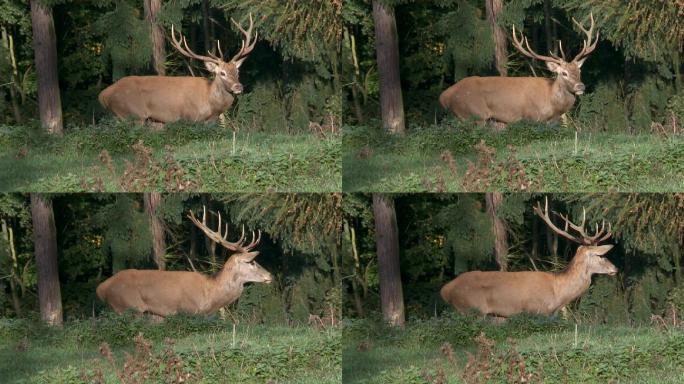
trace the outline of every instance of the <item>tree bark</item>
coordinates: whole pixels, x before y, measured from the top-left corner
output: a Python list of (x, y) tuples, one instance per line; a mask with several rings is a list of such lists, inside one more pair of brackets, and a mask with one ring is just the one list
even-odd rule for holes
[(383, 128), (392, 133), (403, 135), (405, 131), (405, 123), (400, 76), (399, 60), (398, 37), (393, 6), (384, 5), (380, 0), (373, 0), (373, 15), (375, 27), (376, 47), (376, 52), (379, 75), (379, 84), (381, 111)]
[(35, 255), (36, 261), (38, 293), (41, 320), (51, 326), (61, 327), (63, 323), (63, 318), (61, 296), (58, 268), (56, 230), (52, 203), (50, 199), (38, 194), (31, 194), (31, 204)]
[(503, 7), (502, 0), (486, 0), (486, 12), (488, 20), (492, 29), (495, 45), (495, 64), (500, 76), (507, 76), (507, 64), (508, 58), (506, 32), (498, 23), (498, 19)]
[(152, 252), (153, 258), (159, 270), (166, 270), (165, 255), (166, 247), (165, 242), (163, 224), (157, 213), (160, 204), (162, 199), (160, 192), (143, 193), (144, 207), (150, 221), (153, 243)]
[(38, 102), (39, 111), (42, 127), (50, 133), (61, 136), (63, 132), (63, 125), (61, 103), (58, 77), (56, 37), (52, 12), (51, 8), (43, 5), (40, 0), (30, 0), (32, 24), (33, 42), (36, 69)]
[(376, 245), (378, 260), (381, 305), (384, 319), (392, 326), (404, 327), (405, 318), (400, 267), (398, 231), (394, 202), (392, 198), (381, 194), (373, 194), (373, 208), (375, 221), (376, 239)]
[(492, 221), (492, 229), (495, 239), (495, 258), (499, 267), (500, 271), (506, 271), (508, 266), (508, 243), (505, 222), (498, 215), (498, 210), (503, 201), (503, 195), (499, 192), (492, 192), (484, 194), (485, 196), (487, 211)]
[(153, 46), (152, 65), (158, 75), (163, 76), (165, 75), (165, 59), (166, 55), (165, 50), (164, 30), (157, 23), (156, 19), (161, 7), (161, 0), (144, 0), (143, 4), (145, 17), (150, 26), (151, 37)]

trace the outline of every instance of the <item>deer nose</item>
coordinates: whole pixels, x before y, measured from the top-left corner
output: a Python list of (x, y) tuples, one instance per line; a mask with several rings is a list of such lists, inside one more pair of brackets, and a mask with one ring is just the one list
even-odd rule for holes
[(238, 94), (242, 93), (243, 89), (243, 88), (242, 84), (241, 84), (237, 83), (239, 84), (234, 84), (231, 89), (233, 93)]
[(583, 94), (585, 90), (585, 86), (583, 83), (579, 83), (575, 85), (574, 89), (576, 94), (579, 95)]

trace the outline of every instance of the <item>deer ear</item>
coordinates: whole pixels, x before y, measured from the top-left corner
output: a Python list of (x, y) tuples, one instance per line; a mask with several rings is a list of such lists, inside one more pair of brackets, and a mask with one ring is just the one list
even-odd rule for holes
[(560, 65), (554, 62), (547, 61), (546, 64), (548, 69), (553, 72), (559, 72), (560, 68)]
[(258, 256), (259, 252), (257, 251), (253, 252), (250, 252), (242, 254), (241, 253), (238, 257), (239, 261), (248, 263), (253, 261), (256, 256)]
[(204, 62), (206, 68), (210, 71), (212, 72), (216, 72), (217, 66), (217, 64), (213, 62), (207, 61)]
[(595, 256), (602, 256), (607, 253), (613, 248), (613, 244), (609, 244), (607, 245), (597, 246), (593, 247), (591, 254)]

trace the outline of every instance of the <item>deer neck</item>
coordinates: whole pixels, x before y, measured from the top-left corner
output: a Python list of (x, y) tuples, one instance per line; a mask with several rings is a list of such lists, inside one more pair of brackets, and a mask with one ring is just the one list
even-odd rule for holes
[(210, 288), (208, 294), (208, 302), (210, 307), (217, 309), (233, 302), (241, 295), (244, 287), (244, 282), (240, 279), (232, 268), (225, 267), (212, 279)]
[(575, 257), (570, 263), (565, 270), (557, 274), (556, 274), (554, 282), (554, 291), (558, 304), (557, 309), (566, 305), (587, 290), (591, 282), (591, 274), (580, 258)]
[(221, 112), (225, 110), (232, 104), (233, 100), (233, 96), (226, 87), (222, 83), (218, 76), (215, 76), (210, 86), (210, 94), (209, 101), (211, 105)]
[(553, 104), (556, 110), (562, 114), (569, 110), (575, 102), (575, 95), (570, 91), (568, 89), (563, 80), (558, 75), (554, 81), (551, 88), (552, 93), (551, 98)]

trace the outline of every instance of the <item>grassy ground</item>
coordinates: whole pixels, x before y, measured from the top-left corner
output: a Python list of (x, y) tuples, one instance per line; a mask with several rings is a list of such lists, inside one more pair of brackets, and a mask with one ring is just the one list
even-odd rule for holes
[(348, 192), (355, 191), (409, 192), (420, 191), (523, 191), (527, 190), (552, 192), (573, 190), (577, 192), (610, 191), (671, 191), (684, 189), (684, 136), (664, 137), (655, 134), (633, 135), (629, 134), (580, 132), (560, 125), (511, 124), (503, 132), (495, 132), (492, 128), (454, 121), (450, 119), (438, 125), (425, 128), (411, 127), (405, 137), (393, 137), (374, 127), (346, 127), (343, 132), (343, 189)]
[(446, 318), (409, 322), (405, 330), (392, 330), (375, 322), (361, 321), (347, 321), (343, 335), (343, 382), (348, 383), (510, 383), (516, 382), (581, 383), (633, 382), (638, 383), (679, 383), (684, 374), (684, 332), (678, 329), (596, 325), (578, 325), (576, 333), (574, 324), (562, 321), (527, 317), (517, 319), (505, 325), (494, 325), (470, 318), (454, 316)]
[(68, 128), (63, 138), (51, 138), (32, 127), (0, 126), (0, 190), (5, 191), (49, 192), (54, 191), (140, 191), (153, 190), (176, 191), (229, 191), (233, 192), (272, 191), (335, 191), (341, 188), (340, 137), (319, 138), (311, 133), (293, 135), (287, 134), (237, 132), (234, 152), (232, 132), (217, 125), (169, 124), (163, 131), (155, 132), (148, 127), (141, 127), (129, 122), (105, 120), (98, 125)]
[(232, 324), (224, 321), (193, 317), (174, 317), (161, 324), (150, 324), (145, 320), (128, 316), (116, 317), (112, 316), (90, 320), (67, 322), (63, 330), (48, 329), (35, 322), (0, 320), (0, 381), (4, 383), (104, 383), (133, 382), (250, 383), (340, 383), (341, 377), (340, 330), (336, 329), (318, 330), (311, 327), (296, 327), (238, 324), (233, 335)]

